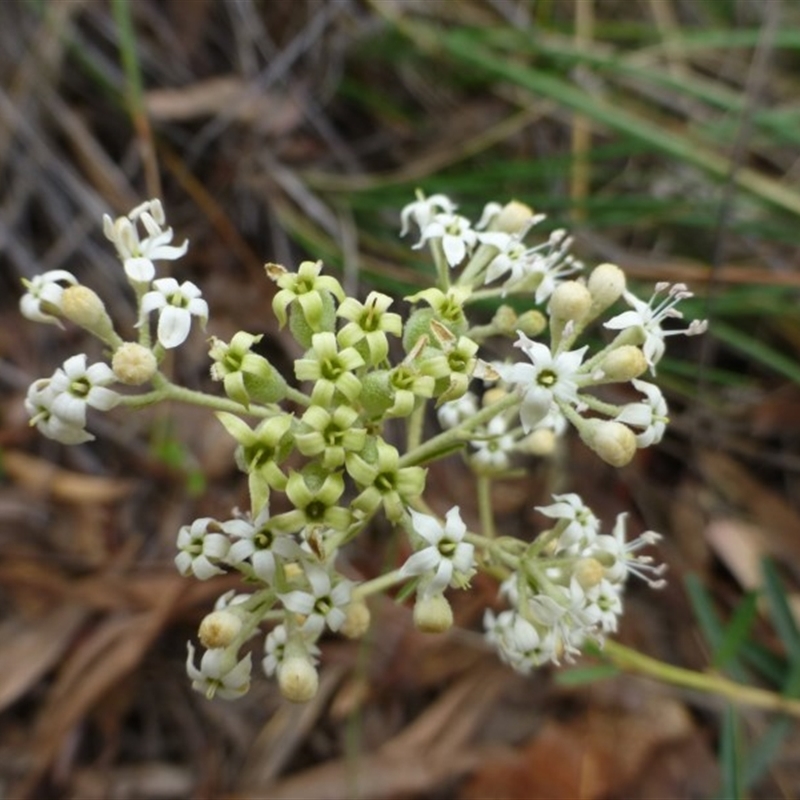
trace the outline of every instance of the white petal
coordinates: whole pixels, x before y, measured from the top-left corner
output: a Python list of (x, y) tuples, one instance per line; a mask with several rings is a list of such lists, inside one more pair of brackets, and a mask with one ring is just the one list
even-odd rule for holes
[(170, 349), (178, 346), (186, 340), (191, 327), (191, 316), (186, 309), (169, 306), (165, 306), (159, 315), (158, 328), (158, 340), (165, 348)]
[(139, 283), (149, 283), (153, 278), (155, 274), (155, 267), (150, 259), (142, 257), (133, 257), (125, 259), (124, 264), (124, 270), (129, 280)]

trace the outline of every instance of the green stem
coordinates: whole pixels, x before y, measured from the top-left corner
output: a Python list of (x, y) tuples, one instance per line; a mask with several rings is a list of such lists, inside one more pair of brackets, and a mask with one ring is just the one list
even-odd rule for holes
[(123, 396), (120, 401), (120, 405), (137, 408), (164, 401), (177, 401), (218, 411), (226, 411), (240, 416), (247, 415), (262, 418), (267, 418), (275, 415), (275, 410), (262, 406), (251, 406), (247, 409), (239, 403), (227, 398), (223, 398), (178, 386), (170, 382), (163, 376), (158, 376), (153, 382), (156, 387), (153, 391), (140, 394)]
[(520, 399), (516, 392), (511, 392), (505, 397), (493, 404), (481, 410), (458, 426), (443, 432), (402, 456), (399, 461), (399, 468), (422, 464), (435, 458), (442, 452), (451, 450), (464, 441), (469, 431), (485, 423), (506, 410), (519, 405)]
[(491, 488), (492, 482), (491, 478), (485, 475), (477, 475), (477, 498), (481, 528), (483, 533), (487, 538), (494, 539), (496, 535), (491, 497)]
[(668, 684), (723, 697), (736, 704), (750, 706), (800, 717), (800, 700), (791, 699), (767, 690), (738, 683), (719, 675), (698, 672), (668, 664), (640, 653), (611, 640), (607, 640), (602, 651), (603, 656), (623, 671), (642, 675)]
[(399, 570), (394, 570), (371, 580), (358, 585), (352, 592), (351, 596), (353, 600), (361, 600), (371, 595), (379, 593), (404, 580)]

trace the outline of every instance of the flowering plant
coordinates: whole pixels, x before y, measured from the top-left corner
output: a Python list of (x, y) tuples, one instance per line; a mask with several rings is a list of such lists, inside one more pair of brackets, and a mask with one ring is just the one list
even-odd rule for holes
[[(407, 298), (412, 312), (403, 320), (389, 296), (373, 290), (363, 302), (347, 296), (337, 279), (309, 260), (295, 272), (268, 263), (265, 274), (278, 285), (272, 309), (304, 351), (288, 377), (253, 349), (261, 337), (241, 330), (227, 342), (210, 338), (211, 377), (221, 385), (220, 397), (174, 385), (160, 367), (167, 351), (180, 347), (197, 324), (205, 325), (210, 310), (197, 285), (157, 276), (156, 262), (181, 258), (189, 245), (174, 246), (161, 203), (152, 199), (115, 221), (105, 216), (104, 233), (117, 250), (137, 305), (136, 336), (128, 340), (118, 332), (101, 299), (65, 270), (50, 271), (28, 282), (19, 308), (27, 318), (51, 325), (70, 320), (103, 341), (110, 361), (88, 364), (85, 354), (73, 355), (49, 378), (34, 381), (25, 400), (32, 423), (46, 436), (68, 445), (90, 441), (89, 413), (171, 400), (209, 407), (236, 443), (235, 461), (248, 480), (249, 508), (225, 520), (201, 517), (178, 530), (175, 564), (180, 573), (203, 581), (227, 572), (240, 572), (248, 592), (223, 595), (201, 624), (198, 637), (205, 650), (197, 666), (194, 645), (188, 644), (187, 671), (193, 687), (211, 697), (235, 698), (248, 691), (253, 655), (244, 645), (266, 627), (262, 666), (291, 701), (308, 701), (318, 689), (319, 638), (329, 631), (356, 638), (368, 630), (370, 595), (403, 584), (402, 595), (415, 593), (414, 621), (422, 631), (445, 631), (453, 622), (447, 591), (467, 589), (478, 569), (503, 577), (499, 592), (508, 610), (484, 613), (486, 635), (504, 661), (524, 673), (548, 661), (570, 660), (583, 646), (616, 631), (625, 581), (631, 574), (658, 588), (663, 568), (640, 551), (660, 538), (650, 530), (629, 542), (623, 513), (609, 534), (577, 494), (560, 494), (538, 509), (551, 525), (530, 542), (495, 534), (488, 488), (492, 481), (517, 469), (520, 455), (546, 457), (570, 426), (603, 461), (618, 467), (630, 463), (638, 449), (660, 442), (669, 419), (661, 390), (644, 376), (654, 375), (668, 335), (701, 333), (705, 322), (665, 330), (664, 321), (682, 317), (676, 306), (690, 294), (684, 286), (659, 285), (648, 303), (629, 292), (621, 269), (603, 263), (581, 279), (582, 264), (570, 255), (571, 237), (559, 230), (538, 246), (524, 240), (543, 218), (521, 203), (488, 204), (477, 225), (458, 213), (449, 197), (421, 195), (401, 213), (403, 234), (418, 228), (416, 248), (429, 247), (435, 267), (436, 284)], [(437, 518), (426, 502), (427, 464), (460, 450), (477, 478), (481, 531), (471, 531), (457, 506)], [(367, 528), (381, 514), (408, 540), (411, 556), (384, 574), (359, 583), (341, 570), (340, 552)], [(482, 355), (487, 339), (511, 339), (519, 360), (489, 361)], [(469, 318), (476, 301), (498, 302), (493, 318), (478, 325)], [(609, 384), (629, 385), (637, 400), (618, 404), (602, 392)], [(587, 328), (605, 317), (606, 344), (579, 343)], [(441, 431), (426, 439), (424, 421), (431, 403), (436, 409)], [(389, 440), (387, 420), (405, 421), (405, 442)], [(283, 495), (290, 510), (272, 514), (274, 496)], [(515, 296), (528, 305), (521, 314), (507, 301)], [(620, 302), (629, 309), (613, 315), (612, 308)]]

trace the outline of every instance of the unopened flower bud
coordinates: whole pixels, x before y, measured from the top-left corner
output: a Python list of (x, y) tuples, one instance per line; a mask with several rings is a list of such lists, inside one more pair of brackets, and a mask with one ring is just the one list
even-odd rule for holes
[(549, 302), (549, 310), (552, 317), (561, 321), (572, 321), (579, 323), (584, 319), (592, 303), (592, 297), (588, 289), (583, 283), (576, 281), (564, 281), (555, 288)]
[(595, 558), (583, 558), (576, 563), (574, 569), (574, 576), (583, 590), (587, 590), (599, 584), (605, 576), (605, 569), (601, 563)]
[(516, 312), (511, 306), (505, 305), (501, 305), (496, 312), (492, 322), (495, 327), (500, 333), (511, 336), (515, 335), (518, 325), (518, 316)]
[(504, 389), (499, 387), (493, 387), (486, 390), (483, 395), (481, 401), (483, 408), (487, 407), (498, 402), (507, 396), (508, 392)]
[(365, 602), (357, 600), (351, 602), (345, 609), (346, 618), (338, 632), (350, 639), (357, 639), (363, 637), (369, 628), (371, 617), (369, 609)]
[(631, 461), (637, 449), (636, 437), (631, 429), (620, 422), (595, 419), (589, 419), (580, 427), (580, 435), (585, 444), (593, 450), (605, 462), (616, 467), (622, 467)]
[(492, 221), (490, 228), (494, 231), (499, 231), (511, 234), (520, 233), (526, 231), (529, 227), (534, 216), (533, 210), (527, 205), (519, 201), (513, 200), (506, 204)]
[(278, 684), (282, 695), (291, 702), (304, 703), (312, 699), (318, 692), (319, 680), (317, 671), (308, 659), (300, 656), (294, 656), (286, 659), (278, 668)]
[(641, 375), (649, 368), (642, 350), (638, 347), (631, 345), (622, 345), (611, 352), (601, 363), (600, 368), (604, 374), (602, 380), (610, 382), (623, 382), (631, 380)]
[(592, 298), (592, 312), (595, 317), (609, 307), (621, 297), (626, 287), (626, 280), (624, 272), (616, 265), (609, 263), (604, 263), (597, 266), (590, 274), (588, 280), (588, 288)]
[(527, 454), (542, 457), (551, 455), (555, 450), (557, 441), (557, 437), (554, 431), (550, 428), (540, 428), (534, 430), (523, 439), (518, 446), (519, 451)]
[(425, 633), (442, 633), (453, 626), (453, 612), (448, 600), (441, 594), (428, 597), (418, 597), (413, 610), (413, 620), (416, 628)]
[(107, 343), (113, 342), (116, 338), (112, 322), (100, 297), (91, 288), (79, 284), (65, 288), (61, 296), (61, 313), (65, 317)]
[(144, 384), (151, 380), (157, 370), (157, 361), (151, 350), (135, 342), (125, 342), (114, 353), (111, 364), (115, 377), (122, 383), (135, 386)]
[(198, 635), (201, 642), (207, 649), (224, 648), (230, 645), (241, 630), (242, 626), (241, 618), (229, 611), (222, 610), (212, 612), (203, 619), (199, 627)]
[(544, 315), (537, 310), (529, 310), (520, 315), (517, 320), (516, 329), (529, 337), (534, 338), (543, 332), (547, 326), (547, 321)]

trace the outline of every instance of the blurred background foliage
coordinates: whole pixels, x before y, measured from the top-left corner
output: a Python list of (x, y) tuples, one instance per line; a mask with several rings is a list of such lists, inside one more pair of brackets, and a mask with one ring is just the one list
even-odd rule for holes
[[(800, 125), (800, 4), (786, 0), (22, 0), (0, 2), (0, 445), (3, 449), (0, 533), (7, 555), (0, 570), (3, 660), (16, 665), (0, 682), (0, 772), (11, 796), (298, 796), (348, 796), (356, 768), (363, 796), (554, 797), (582, 797), (798, 796), (797, 734), (790, 722), (729, 711), (693, 696), (655, 694), (623, 677), (583, 691), (521, 682), (525, 724), (474, 678), (474, 640), (419, 645), (396, 608), (386, 612), (396, 634), (377, 633), (371, 657), (384, 669), (366, 668), (357, 648), (332, 645), (330, 685), (310, 712), (286, 711), (268, 686), (245, 711), (207, 707), (183, 688), (182, 648), (211, 593), (174, 580), (169, 568), (177, 525), (241, 501), (241, 487), (213, 425), (158, 412), (141, 423), (101, 420), (96, 431), (106, 443), (66, 451), (31, 434), (21, 408), (26, 386), (86, 344), (80, 333), (21, 326), (16, 307), (21, 280), (48, 269), (69, 269), (101, 294), (117, 320), (131, 323), (126, 284), (99, 225), (103, 213), (122, 214), (147, 197), (163, 196), (169, 222), (192, 247), (174, 273), (202, 285), (211, 307), (213, 333), (227, 338), (239, 327), (266, 334), (276, 364), (295, 356), (271, 320), (263, 263), (322, 258), (355, 294), (374, 286), (400, 297), (426, 283), (427, 259), (398, 238), (400, 209), (417, 191), (449, 193), (469, 217), (491, 200), (520, 199), (549, 216), (541, 230), (568, 227), (586, 264), (616, 261), (647, 296), (654, 281), (687, 282), (696, 293), (686, 315), (710, 319), (704, 340), (678, 340), (658, 375), (673, 408), (673, 432), (661, 449), (615, 479), (577, 459), (571, 488), (599, 495), (609, 514), (627, 502), (643, 523), (667, 533), (672, 588), (657, 600), (634, 597), (631, 627), (620, 639), (653, 655), (695, 669), (715, 668), (742, 683), (797, 696), (800, 655), (796, 622), (800, 529), (796, 499), (800, 469), (800, 317), (797, 313)], [(187, 384), (207, 382), (205, 348), (199, 338), (171, 368)], [(648, 712), (671, 734), (621, 761), (607, 741), (641, 741)], [(525, 484), (500, 498), (519, 517), (539, 491)], [(424, 678), (394, 662), (410, 650), (434, 660)], [(479, 727), (507, 761), (466, 742)], [(407, 768), (454, 726), (420, 772)], [(379, 553), (360, 553), (361, 565), (380, 565)], [(477, 618), (474, 607), (460, 611), (465, 629)], [(487, 701), (469, 704), (480, 685)]]

